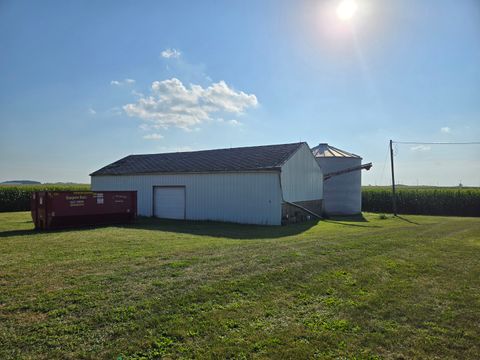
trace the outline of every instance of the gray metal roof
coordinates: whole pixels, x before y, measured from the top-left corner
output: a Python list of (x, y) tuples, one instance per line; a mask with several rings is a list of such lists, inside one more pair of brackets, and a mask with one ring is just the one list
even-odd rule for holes
[(278, 170), (304, 143), (297, 143), (274, 145), (222, 149), (187, 152), (166, 153), (143, 155), (130, 155), (100, 169), (90, 174), (91, 176), (106, 175), (120, 175), (137, 174), (160, 173), (186, 173), (207, 172), (276, 170)]
[(342, 150), (327, 144), (328, 143), (321, 143), (317, 146), (312, 148), (311, 150), (315, 157), (324, 157), (347, 158), (357, 158), (361, 159), (362, 158), (358, 155)]

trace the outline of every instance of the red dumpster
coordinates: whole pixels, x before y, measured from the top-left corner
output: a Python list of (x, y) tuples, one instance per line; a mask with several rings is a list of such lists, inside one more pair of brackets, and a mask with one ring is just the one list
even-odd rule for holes
[(36, 229), (49, 229), (104, 224), (125, 223), (134, 222), (137, 212), (137, 208), (136, 191), (105, 191), (101, 192), (79, 191), (40, 191), (32, 193), (31, 204), (31, 214)]

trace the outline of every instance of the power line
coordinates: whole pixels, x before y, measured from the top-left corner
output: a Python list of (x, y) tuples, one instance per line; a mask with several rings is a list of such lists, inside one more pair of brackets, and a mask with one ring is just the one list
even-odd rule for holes
[(422, 145), (480, 145), (480, 142), (423, 142), (405, 141), (393, 141), (393, 143), (398, 144), (403, 144)]
[(393, 214), (397, 217), (396, 200), (396, 185), (394, 171), (394, 148), (393, 144), (397, 145), (398, 144), (424, 145), (480, 145), (480, 142), (426, 142), (404, 141), (396, 141), (390, 140), (389, 145), (391, 165), (392, 185), (392, 204)]

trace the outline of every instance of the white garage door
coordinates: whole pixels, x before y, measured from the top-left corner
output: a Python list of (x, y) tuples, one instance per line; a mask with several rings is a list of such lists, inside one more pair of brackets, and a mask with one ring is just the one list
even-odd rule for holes
[(174, 219), (185, 219), (185, 187), (154, 187), (154, 215), (159, 218)]

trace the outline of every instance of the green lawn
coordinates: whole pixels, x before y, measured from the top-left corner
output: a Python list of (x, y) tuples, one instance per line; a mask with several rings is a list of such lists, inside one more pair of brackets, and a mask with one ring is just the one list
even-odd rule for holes
[(383, 219), (374, 214), (367, 214), (364, 219), (314, 222), (283, 227), (262, 227), (212, 223), (176, 222), (142, 219), (134, 226), (88, 229), (39, 233), (33, 231), (29, 213), (0, 213), (0, 359), (61, 359), (234, 358), (265, 358), (288, 359), (324, 358), (373, 359), (381, 358), (478, 359), (480, 351), (480, 218), (466, 218), (413, 216)]

